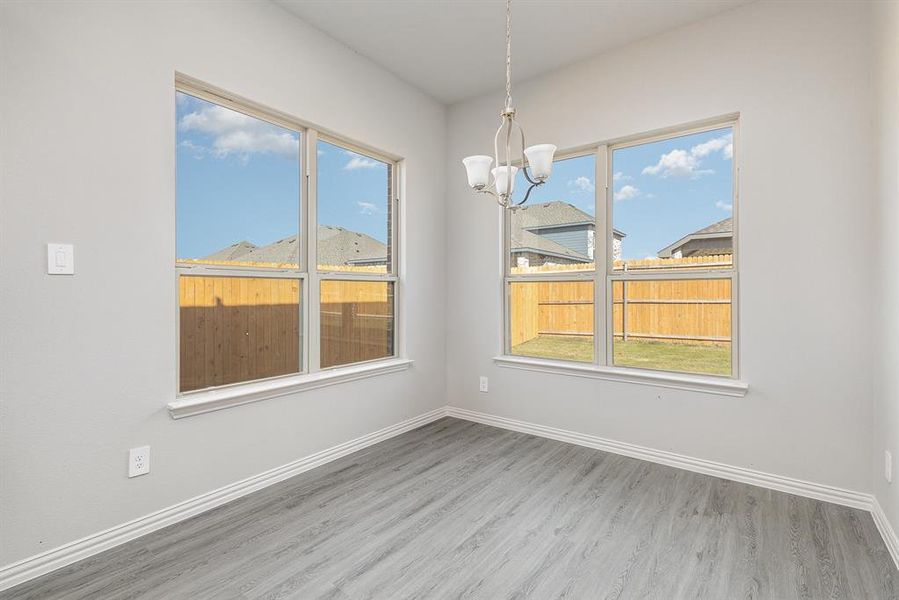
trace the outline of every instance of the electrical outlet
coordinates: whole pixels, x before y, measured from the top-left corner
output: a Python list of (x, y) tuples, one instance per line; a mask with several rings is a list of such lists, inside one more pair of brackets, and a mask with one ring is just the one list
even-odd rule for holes
[(484, 376), (480, 376), (479, 387), (479, 391), (483, 393), (487, 393), (489, 389), (488, 384), (488, 377)]
[(150, 446), (142, 446), (144, 447), (132, 448), (129, 452), (129, 460), (128, 477), (134, 477), (150, 473)]
[(892, 465), (892, 455), (890, 451), (886, 450), (885, 452), (884, 475), (887, 482), (891, 483), (892, 481), (893, 468)]

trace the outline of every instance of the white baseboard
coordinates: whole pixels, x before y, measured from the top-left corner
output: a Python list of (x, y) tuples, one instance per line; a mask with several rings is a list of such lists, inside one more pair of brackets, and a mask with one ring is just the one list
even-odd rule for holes
[(448, 406), (446, 410), (448, 416), (592, 448), (734, 481), (863, 510), (871, 512), (874, 521), (894, 562), (899, 570), (899, 540), (880, 505), (873, 495), (734, 466), (589, 435), (466, 409)]
[(871, 510), (873, 519), (892, 557), (897, 569), (899, 569), (899, 538), (890, 523), (880, 504), (876, 498), (872, 498), (873, 504)]
[(872, 510), (872, 495), (767, 473), (683, 455), (556, 428), (454, 407), (447, 407), (449, 416), (592, 448), (721, 478), (860, 509)]
[(899, 539), (878, 502), (872, 495), (696, 458), (585, 434), (454, 407), (446, 406), (429, 412), (322, 451), (282, 466), (43, 553), (0, 568), (0, 591), (4, 590), (216, 507), (341, 457), (447, 416), (579, 445), (721, 478), (869, 511), (894, 561), (899, 569)]
[(446, 416), (446, 408), (442, 407), (281, 466), (128, 522), (0, 568), (0, 591), (4, 590), (165, 527), (201, 513), (339, 458), (401, 434)]

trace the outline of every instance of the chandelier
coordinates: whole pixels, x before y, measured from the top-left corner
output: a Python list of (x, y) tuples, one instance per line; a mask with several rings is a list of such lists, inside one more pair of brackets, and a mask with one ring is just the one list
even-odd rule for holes
[[(542, 144), (526, 147), (523, 129), (515, 120), (516, 112), (512, 105), (511, 94), (511, 0), (506, 1), (506, 95), (505, 104), (500, 114), (502, 120), (494, 138), (494, 157), (483, 155), (468, 156), (462, 161), (465, 166), (470, 187), (478, 193), (485, 193), (494, 197), (500, 206), (508, 208), (524, 204), (534, 188), (545, 183), (551, 173), (554, 153), (557, 148), (551, 144)], [(520, 143), (521, 170), (530, 187), (520, 202), (513, 202), (512, 197), (516, 177), (519, 167), (513, 165), (512, 147), (513, 137)], [(504, 162), (500, 161), (500, 139), (504, 150)], [(497, 166), (491, 169), (494, 159)]]

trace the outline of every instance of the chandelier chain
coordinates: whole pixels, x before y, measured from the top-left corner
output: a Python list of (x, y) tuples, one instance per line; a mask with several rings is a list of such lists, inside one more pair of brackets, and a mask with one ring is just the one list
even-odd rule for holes
[(512, 106), (511, 93), (511, 0), (507, 0), (506, 3), (506, 105), (505, 103), (506, 109), (510, 109)]

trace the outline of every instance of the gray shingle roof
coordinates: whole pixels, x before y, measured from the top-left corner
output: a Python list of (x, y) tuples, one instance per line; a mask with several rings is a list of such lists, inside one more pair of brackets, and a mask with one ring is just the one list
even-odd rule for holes
[[(511, 210), (511, 252), (519, 252), (532, 251), (589, 263), (592, 259), (585, 255), (544, 236), (539, 234), (540, 229), (578, 225), (595, 225), (594, 217), (569, 203), (557, 200), (549, 202), (518, 207)], [(614, 229), (615, 237), (621, 239), (625, 234)]]
[(700, 235), (718, 233), (732, 233), (733, 229), (733, 221), (732, 217), (729, 217), (706, 227), (696, 231), (688, 235)]
[(300, 250), (298, 240), (298, 236), (294, 235), (277, 241), (265, 246), (259, 247), (241, 257), (240, 260), (258, 262), (298, 264)]
[(530, 230), (542, 227), (551, 227), (584, 223), (594, 223), (594, 218), (585, 212), (568, 203), (560, 201), (552, 201), (547, 203), (527, 205), (512, 209), (512, 227)]
[(732, 236), (733, 230), (733, 218), (729, 217), (686, 235), (673, 243), (660, 250), (657, 254), (660, 257), (665, 258), (670, 257), (672, 253), (689, 241), (696, 239), (723, 238), (728, 238)]
[(318, 263), (324, 265), (367, 264), (386, 264), (387, 256), (387, 245), (367, 235), (339, 227), (327, 225), (321, 225), (318, 229)]
[[(319, 225), (318, 230), (318, 263), (325, 265), (368, 264), (386, 264), (387, 248), (385, 244), (365, 234), (330, 225)], [(298, 236), (294, 235), (277, 241), (265, 246), (257, 247), (248, 242), (240, 242), (209, 255), (204, 259), (211, 260), (236, 260), (258, 262), (297, 264), (300, 252)]]
[(207, 256), (203, 259), (210, 260), (232, 261), (237, 260), (253, 250), (257, 248), (257, 246), (245, 240), (243, 240)]

